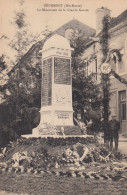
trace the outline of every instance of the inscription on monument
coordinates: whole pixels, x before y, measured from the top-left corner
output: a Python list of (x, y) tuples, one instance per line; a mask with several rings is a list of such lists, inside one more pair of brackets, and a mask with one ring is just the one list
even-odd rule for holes
[(51, 105), (51, 101), (52, 89), (52, 58), (50, 58), (48, 59), (43, 61), (42, 74), (42, 106), (44, 106)]
[(71, 84), (71, 80), (70, 67), (70, 59), (58, 58), (55, 57), (54, 60), (54, 82), (57, 84), (64, 84), (69, 85)]

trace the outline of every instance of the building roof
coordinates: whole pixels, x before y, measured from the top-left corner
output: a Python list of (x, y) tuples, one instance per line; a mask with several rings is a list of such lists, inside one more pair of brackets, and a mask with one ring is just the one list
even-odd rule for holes
[(127, 8), (125, 11), (120, 14), (120, 15), (115, 18), (112, 18), (110, 26), (110, 28), (112, 28), (124, 21), (127, 17)]
[(74, 19), (70, 21), (59, 28), (54, 32), (57, 33), (62, 36), (65, 36), (65, 31), (68, 29), (78, 30), (79, 32), (85, 34), (83, 35), (87, 37), (92, 35), (95, 34), (96, 31), (94, 31), (96, 30), (90, 27), (75, 19)]
[[(75, 19), (74, 19), (69, 22), (65, 24), (50, 34), (48, 38), (50, 38), (52, 36), (57, 34), (62, 36), (65, 37), (65, 31), (68, 29), (72, 29), (77, 30), (81, 33), (83, 33), (83, 35), (87, 37), (92, 36), (95, 34), (95, 30), (92, 28)], [(32, 46), (29, 50), (20, 60), (18, 64), (16, 64), (8, 74), (9, 75), (11, 74), (18, 65), (20, 63), (24, 64), (23, 63), (24, 59), (26, 61), (28, 56), (31, 55), (32, 51), (36, 49), (37, 47), (39, 51), (40, 50), (41, 50), (43, 46), (45, 41), (46, 41), (46, 39), (42, 39), (44, 40), (39, 41)], [(89, 38), (88, 41), (86, 42), (89, 42)]]
[[(42, 39), (44, 40), (39, 41), (36, 43), (32, 45), (32, 47), (28, 50), (29, 51), (25, 53), (21, 58), (18, 63), (14, 66), (12, 68), (8, 73), (9, 77), (13, 71), (14, 73), (14, 71), (19, 65), (20, 64), (24, 65), (24, 61), (25, 61), (30, 57), (28, 56), (32, 55), (33, 51), (37, 49), (38, 51), (42, 49), (43, 46), (46, 39)], [(25, 63), (25, 67), (26, 65), (28, 63)]]
[[(83, 33), (84, 37), (86, 37), (87, 39), (86, 41), (86, 45), (87, 47), (97, 41), (94, 41), (90, 38), (87, 38), (87, 37), (94, 37), (95, 35), (95, 31), (96, 33), (95, 29), (92, 28), (75, 19), (72, 20), (67, 23), (63, 25), (52, 33), (51, 33), (50, 37), (51, 36), (55, 34), (61, 35), (61, 36), (65, 37), (65, 33), (67, 29), (70, 29), (77, 30), (81, 33)], [(115, 18), (112, 18), (111, 20), (110, 29), (114, 27), (124, 21), (127, 17), (127, 8), (125, 11), (120, 14), (120, 15)], [(33, 45), (29, 50), (22, 58), (20, 61), (20, 62), (25, 59), (26, 59), (27, 56), (31, 54), (31, 51), (38, 47), (41, 49), (42, 49), (43, 45), (45, 41), (46, 40), (41, 40), (43, 41), (40, 41)], [(15, 68), (13, 67), (9, 74), (11, 73), (11, 71)]]

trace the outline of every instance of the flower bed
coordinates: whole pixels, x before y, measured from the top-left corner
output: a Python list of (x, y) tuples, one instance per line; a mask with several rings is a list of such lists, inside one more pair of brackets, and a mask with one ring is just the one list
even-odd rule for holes
[(92, 162), (105, 163), (115, 161), (122, 159), (122, 155), (119, 153), (114, 153), (110, 151), (102, 145), (102, 146), (99, 145), (96, 139), (88, 137), (85, 138), (79, 137), (55, 138), (50, 137), (46, 138), (31, 138), (27, 139), (23, 138), (18, 139), (16, 142), (11, 143), (6, 147), (6, 151), (1, 159), (2, 160), (6, 163), (5, 167), (8, 168), (13, 167), (15, 170), (15, 168), (19, 168), (21, 170), (27, 170), (25, 169), (41, 171), (47, 170), (62, 169), (64, 168), (69, 169), (79, 169), (83, 168), (84, 169), (87, 164)]

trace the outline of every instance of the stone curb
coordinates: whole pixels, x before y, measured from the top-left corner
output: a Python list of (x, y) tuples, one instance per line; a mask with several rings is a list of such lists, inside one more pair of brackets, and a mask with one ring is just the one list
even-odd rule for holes
[(1, 171), (3, 172), (7, 171), (6, 172), (12, 173), (10, 172), (21, 173), (31, 173), (35, 175), (39, 175), (40, 173), (40, 175), (51, 174), (56, 176), (57, 177), (81, 177), (86, 179), (103, 180), (110, 180), (114, 181), (123, 180), (127, 180), (127, 177), (116, 174), (117, 175), (113, 176), (110, 174), (98, 174), (94, 172), (87, 172), (89, 173), (78, 171), (65, 171), (67, 172), (59, 171), (42, 171), (31, 169), (24, 169), (24, 170), (20, 168), (11, 168), (5, 167), (7, 168), (2, 168)]

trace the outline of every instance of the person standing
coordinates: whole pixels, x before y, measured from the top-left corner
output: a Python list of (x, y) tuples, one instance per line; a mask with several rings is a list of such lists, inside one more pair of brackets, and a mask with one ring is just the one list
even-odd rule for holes
[(118, 149), (118, 145), (119, 135), (120, 126), (120, 122), (116, 120), (116, 116), (112, 116), (112, 120), (109, 121), (109, 126), (110, 130), (109, 128), (110, 132), (110, 148), (112, 151), (113, 147), (113, 139), (115, 143), (115, 151), (119, 150)]

